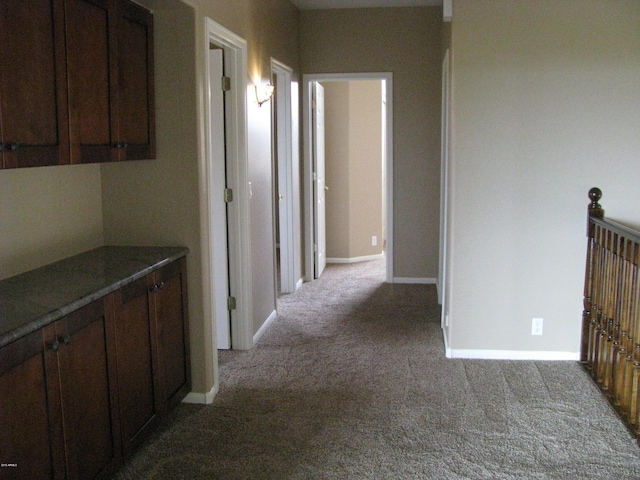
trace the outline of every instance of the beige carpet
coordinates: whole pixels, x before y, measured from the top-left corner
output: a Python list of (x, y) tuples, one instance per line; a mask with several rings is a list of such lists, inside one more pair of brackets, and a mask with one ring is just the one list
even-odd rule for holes
[(295, 294), (279, 298), (279, 316), (253, 351), (220, 352), (221, 391), (211, 406), (182, 405), (119, 474), (118, 479), (292, 479), (640, 479), (640, 449), (578, 364), (571, 362), (528, 362), (451, 360), (445, 358), (435, 288), (428, 285), (385, 285), (382, 261), (359, 264), (329, 266), (320, 280), (306, 284)]

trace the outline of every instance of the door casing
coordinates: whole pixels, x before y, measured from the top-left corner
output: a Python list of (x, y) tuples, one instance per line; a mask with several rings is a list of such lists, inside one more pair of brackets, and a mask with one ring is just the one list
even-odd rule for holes
[[(224, 72), (231, 80), (231, 89), (225, 94), (225, 129), (227, 172), (227, 186), (233, 189), (233, 200), (228, 206), (228, 231), (229, 283), (230, 295), (236, 298), (236, 308), (231, 317), (232, 349), (249, 349), (253, 347), (251, 266), (249, 209), (247, 126), (247, 42), (243, 39), (210, 19), (205, 17), (205, 30), (204, 47), (206, 51), (205, 64), (204, 98), (208, 100), (208, 89), (212, 81), (209, 74), (209, 45), (213, 44), (224, 50)], [(210, 206), (213, 198), (224, 193), (213, 190), (212, 172), (208, 164), (211, 153), (211, 144), (205, 133), (204, 161), (201, 167), (201, 232), (203, 256), (203, 282), (205, 314), (212, 321), (212, 335), (209, 347), (216, 353), (216, 320), (214, 314), (214, 266), (211, 228), (221, 228), (214, 224)], [(206, 108), (203, 114), (206, 133), (212, 123)], [(200, 102), (203, 109), (206, 102)]]
[(275, 117), (278, 126), (273, 131), (278, 132), (272, 142), (278, 146), (275, 150), (277, 154), (273, 161), (277, 163), (278, 187), (276, 194), (274, 209), (274, 217), (278, 213), (279, 221), (280, 259), (280, 292), (285, 293), (294, 293), (299, 286), (298, 282), (300, 273), (299, 259), (301, 254), (300, 249), (299, 229), (300, 225), (300, 199), (299, 162), (294, 162), (293, 137), (292, 84), (293, 69), (271, 57), (271, 75), (276, 81), (275, 101), (272, 108), (277, 110)]
[(314, 250), (314, 225), (313, 164), (312, 120), (312, 82), (362, 80), (380, 80), (385, 83), (386, 95), (386, 142), (385, 146), (386, 172), (386, 242), (386, 281), (393, 284), (393, 120), (393, 72), (367, 72), (366, 73), (318, 74), (303, 74), (303, 138), (304, 146), (303, 150), (304, 206), (304, 237), (305, 281), (312, 281), (314, 276), (315, 255)]

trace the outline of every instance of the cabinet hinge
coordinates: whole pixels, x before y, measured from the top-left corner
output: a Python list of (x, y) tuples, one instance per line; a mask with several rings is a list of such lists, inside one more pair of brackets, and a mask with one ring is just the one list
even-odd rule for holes
[(225, 188), (224, 193), (224, 199), (225, 203), (229, 203), (233, 201), (233, 190), (230, 188)]
[(224, 76), (222, 77), (221, 78), (221, 83), (222, 91), (226, 92), (231, 90), (231, 81), (230, 77)]
[(231, 296), (229, 297), (228, 298), (228, 309), (229, 311), (237, 309), (236, 308), (236, 298)]

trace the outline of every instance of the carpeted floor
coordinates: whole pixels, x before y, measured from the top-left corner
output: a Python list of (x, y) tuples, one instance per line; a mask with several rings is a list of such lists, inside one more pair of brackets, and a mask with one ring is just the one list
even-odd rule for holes
[(296, 480), (301, 479), (563, 479), (640, 479), (640, 448), (579, 365), (573, 362), (534, 362), (455, 360), (445, 359), (435, 287), (428, 285), (385, 285), (382, 261), (328, 266), (321, 279), (304, 285), (297, 293), (279, 298), (279, 315), (253, 351), (220, 351), (220, 392), (211, 406), (181, 405), (120, 472), (117, 479), (240, 479)]

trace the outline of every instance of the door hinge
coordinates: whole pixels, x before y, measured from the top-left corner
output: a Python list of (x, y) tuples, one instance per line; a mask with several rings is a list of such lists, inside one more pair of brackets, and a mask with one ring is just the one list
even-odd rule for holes
[(222, 91), (226, 92), (231, 90), (231, 81), (230, 77), (224, 76), (222, 77), (221, 78), (221, 83)]
[(318, 250), (317, 244), (314, 243), (314, 252), (317, 252)]
[(231, 296), (229, 297), (228, 298), (228, 310), (231, 311), (236, 309), (236, 298)]
[(230, 188), (225, 188), (224, 193), (224, 199), (225, 203), (229, 203), (233, 201), (233, 190)]
[(316, 101), (314, 98), (312, 101), (312, 110), (315, 110), (317, 107)]

